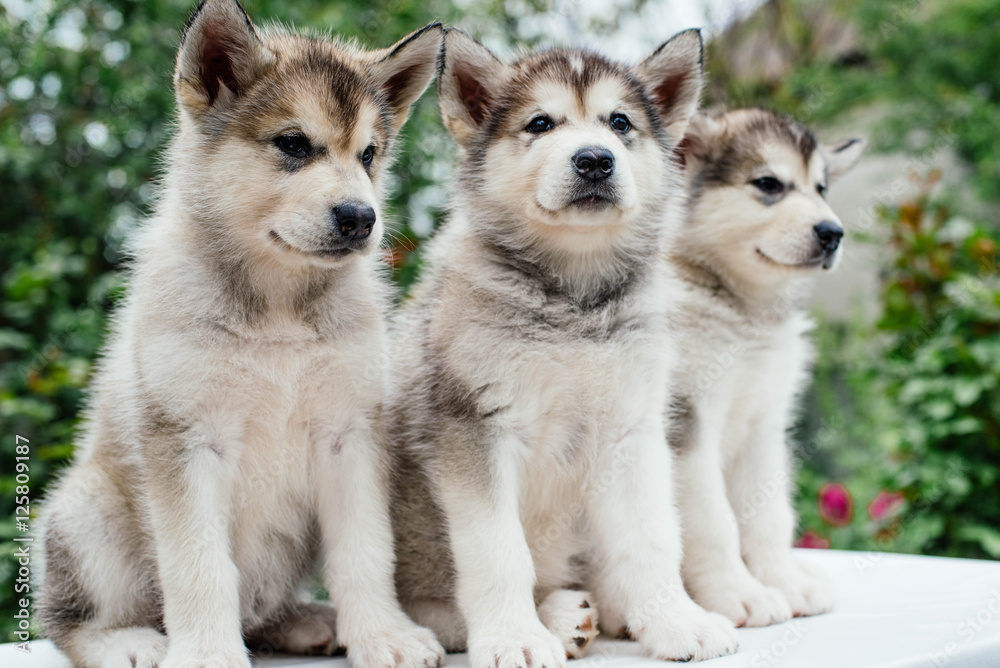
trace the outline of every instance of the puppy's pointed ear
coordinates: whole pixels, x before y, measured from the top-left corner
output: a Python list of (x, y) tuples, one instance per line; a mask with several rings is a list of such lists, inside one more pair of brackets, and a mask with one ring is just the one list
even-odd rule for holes
[(496, 103), (499, 90), (508, 76), (508, 66), (498, 59), (491, 51), (464, 32), (454, 29), (446, 29), (438, 85), (439, 99), (445, 126), (460, 145), (465, 147), (489, 115), (492, 106)]
[(180, 44), (174, 76), (176, 93), (180, 104), (196, 117), (213, 108), (219, 108), (230, 104), (248, 89), (264, 70), (274, 62), (275, 56), (261, 42), (253, 25), (238, 0), (204, 0), (190, 17)]
[(832, 182), (851, 169), (861, 157), (867, 147), (867, 143), (864, 139), (854, 138), (842, 141), (832, 145), (826, 145), (822, 147), (823, 153), (827, 161), (828, 179)]
[(370, 67), (373, 78), (385, 93), (385, 99), (392, 113), (394, 131), (398, 132), (407, 118), (410, 107), (421, 95), (429, 84), (436, 70), (439, 56), (442, 47), (443, 29), (441, 23), (432, 23), (410, 34), (391, 47), (375, 54), (376, 59)]
[(703, 65), (703, 45), (700, 30), (692, 29), (679, 33), (659, 47), (647, 58), (635, 68), (637, 74), (646, 87), (648, 96), (659, 113), (663, 128), (670, 137), (679, 140), (684, 135), (689, 121), (697, 109), (704, 80)]

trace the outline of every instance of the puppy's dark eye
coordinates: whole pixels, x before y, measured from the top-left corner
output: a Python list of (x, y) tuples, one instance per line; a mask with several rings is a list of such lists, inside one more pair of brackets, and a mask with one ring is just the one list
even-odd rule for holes
[(375, 149), (374, 145), (369, 145), (363, 152), (361, 158), (362, 163), (366, 167), (370, 165), (374, 157)]
[(632, 126), (627, 116), (617, 112), (610, 117), (610, 125), (616, 132), (623, 133), (629, 132)]
[(311, 145), (308, 139), (303, 133), (291, 132), (277, 136), (274, 140), (276, 146), (287, 155), (297, 158), (308, 158), (312, 151)]
[(821, 183), (816, 186), (816, 190), (818, 194), (822, 197), (825, 197), (828, 187), (824, 184)]
[(554, 127), (553, 121), (548, 116), (537, 116), (529, 122), (525, 129), (527, 132), (537, 134), (546, 132)]
[(763, 193), (767, 195), (774, 195), (779, 194), (783, 191), (784, 187), (781, 181), (774, 177), (770, 176), (764, 176), (751, 181), (751, 184)]

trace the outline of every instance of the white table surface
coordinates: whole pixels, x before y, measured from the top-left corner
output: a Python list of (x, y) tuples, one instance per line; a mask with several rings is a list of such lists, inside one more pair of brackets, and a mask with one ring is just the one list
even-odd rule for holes
[[(835, 591), (836, 603), (833, 613), (761, 629), (739, 629), (740, 647), (737, 654), (701, 663), (710, 668), (772, 668), (777, 667), (836, 668), (1000, 668), (1000, 563), (873, 553), (815, 550), (798, 550), (799, 556), (826, 573)], [(669, 663), (643, 658), (636, 643), (598, 639), (588, 658), (570, 663), (571, 668), (648, 668)], [(69, 662), (46, 641), (32, 641), (30, 655), (17, 651), (13, 645), (0, 645), (0, 668), (69, 668)], [(349, 668), (346, 658), (287, 657), (255, 661), (260, 668)], [(446, 666), (453, 668), (465, 667), (465, 655), (448, 655)]]

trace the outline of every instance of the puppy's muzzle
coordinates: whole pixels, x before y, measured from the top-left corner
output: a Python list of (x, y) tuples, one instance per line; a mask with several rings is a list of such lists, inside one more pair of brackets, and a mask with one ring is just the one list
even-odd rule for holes
[(344, 203), (333, 208), (331, 214), (332, 222), (335, 229), (341, 238), (347, 241), (362, 241), (371, 235), (376, 219), (376, 214), (373, 207), (359, 203)]
[(585, 147), (576, 152), (571, 159), (576, 172), (581, 178), (591, 181), (599, 181), (609, 178), (614, 173), (614, 156), (610, 150), (599, 147)]

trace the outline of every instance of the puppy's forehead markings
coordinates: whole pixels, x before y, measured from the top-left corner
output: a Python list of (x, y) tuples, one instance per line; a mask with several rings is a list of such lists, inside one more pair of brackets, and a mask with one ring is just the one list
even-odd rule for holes
[(557, 121), (578, 115), (580, 111), (576, 95), (572, 89), (563, 81), (546, 78), (536, 81), (533, 85), (531, 91), (531, 98), (537, 103), (538, 107)]
[(783, 143), (765, 143), (762, 150), (763, 166), (769, 169), (777, 178), (786, 183), (802, 183), (808, 181), (807, 165), (803, 162), (801, 155), (795, 148)]
[(284, 94), (294, 97), (312, 93), (317, 99), (325, 114), (348, 135), (352, 134), (362, 105), (366, 100), (374, 100), (377, 93), (357, 62), (327, 43), (313, 40), (302, 40), (298, 45), (298, 52), (284, 63), (282, 70), (279, 74), (278, 85), (284, 89)]
[(624, 82), (617, 78), (605, 76), (597, 79), (587, 92), (586, 105), (590, 115), (608, 116), (615, 111), (623, 109), (630, 92)]
[(621, 72), (621, 68), (598, 54), (583, 50), (574, 50), (553, 49), (519, 61), (515, 66), (518, 71), (518, 78), (522, 83), (537, 80), (549, 79), (562, 82), (573, 90), (579, 100), (581, 105), (585, 104), (586, 93), (596, 80), (604, 76), (612, 76)]
[(606, 117), (615, 111), (622, 108), (628, 95), (627, 87), (619, 80), (609, 77), (601, 77), (585, 87), (573, 86), (565, 81), (545, 78), (534, 83), (531, 92), (531, 98), (537, 102), (540, 108), (557, 120), (564, 118), (582, 122), (592, 122), (599, 117)]
[(292, 113), (289, 118), (284, 119), (282, 130), (296, 128), (302, 131), (314, 145), (332, 152), (341, 152), (352, 150), (361, 134), (372, 135), (372, 121), (378, 114), (373, 109), (371, 104), (362, 104), (354, 118), (339, 113), (339, 109), (331, 108), (329, 97), (307, 94), (303, 94), (296, 99)]
[(372, 101), (368, 100), (361, 105), (353, 133), (349, 135), (345, 134), (345, 149), (361, 150), (370, 144), (379, 144), (376, 139), (380, 137), (379, 128), (383, 120), (381, 109)]
[(828, 181), (827, 166), (826, 161), (820, 151), (814, 151), (813, 155), (809, 163), (808, 172), (811, 179), (814, 183), (821, 183), (825, 185)]

